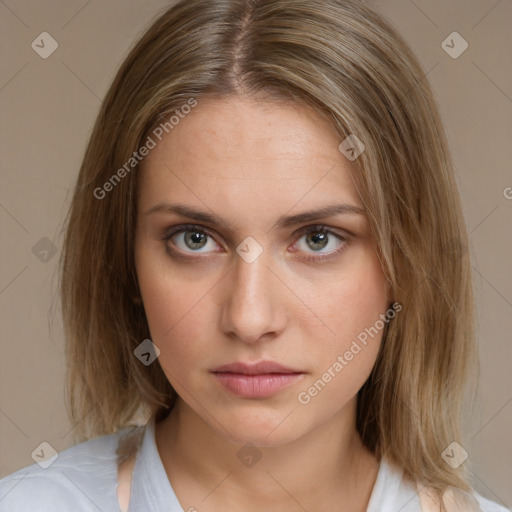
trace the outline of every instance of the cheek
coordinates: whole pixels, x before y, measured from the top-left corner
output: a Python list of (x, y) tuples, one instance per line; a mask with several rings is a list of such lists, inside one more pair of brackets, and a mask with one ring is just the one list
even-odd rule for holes
[(342, 407), (355, 397), (371, 373), (381, 346), (384, 330), (386, 323), (379, 318), (386, 310), (386, 301), (368, 301), (340, 302), (347, 305), (339, 315), (331, 320), (330, 327), (335, 334), (324, 338), (320, 350), (316, 347), (315, 354), (315, 363), (310, 376), (301, 389), (301, 393), (297, 397), (299, 403), (306, 405), (312, 403), (314, 407), (324, 411), (327, 416)]
[(209, 351), (207, 346), (208, 336), (204, 334), (213, 323), (204, 310), (204, 303), (195, 297), (185, 297), (179, 291), (181, 284), (174, 279), (172, 288), (165, 285), (164, 281), (154, 282), (153, 286), (146, 288), (146, 296), (143, 296), (151, 339), (160, 351), (158, 361), (168, 380), (182, 396), (187, 396), (187, 389), (193, 389), (196, 376), (190, 369), (200, 367)]
[[(367, 378), (375, 362), (381, 343), (386, 323), (383, 319), (389, 306), (388, 285), (376, 254), (368, 250), (359, 252), (358, 257), (353, 259), (346, 272), (341, 273), (339, 280), (325, 283), (324, 292), (316, 295), (311, 307), (329, 329), (321, 329), (327, 334), (323, 335), (322, 350), (317, 352), (316, 378), (330, 372), (325, 378), (326, 382), (330, 377), (333, 384), (329, 386), (334, 393), (342, 387), (344, 393), (356, 393)], [(313, 330), (310, 325), (310, 336), (313, 336)], [(332, 379), (332, 373), (337, 376)]]
[(138, 254), (137, 269), (137, 275), (152, 341), (161, 351), (159, 359), (162, 366), (173, 373), (180, 369), (195, 365), (201, 360), (200, 356), (205, 350), (201, 343), (208, 343), (208, 337), (204, 333), (209, 329), (213, 333), (214, 320), (211, 309), (207, 311), (209, 303), (206, 297), (215, 283), (207, 278), (199, 281), (191, 282), (181, 273), (177, 272), (173, 266), (164, 264), (158, 259), (152, 257), (148, 250), (148, 254)]
[(314, 298), (311, 307), (325, 323), (329, 328), (333, 345), (349, 340), (355, 337), (366, 328), (373, 326), (381, 314), (385, 313), (389, 304), (389, 287), (376, 254), (368, 247), (362, 246), (353, 252), (347, 266), (340, 271), (338, 279), (325, 279), (321, 286), (322, 292), (310, 295)]

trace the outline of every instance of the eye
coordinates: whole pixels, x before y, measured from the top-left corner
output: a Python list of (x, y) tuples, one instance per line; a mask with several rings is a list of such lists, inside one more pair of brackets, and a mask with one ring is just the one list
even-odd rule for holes
[[(306, 227), (299, 232), (300, 237), (293, 245), (290, 252), (295, 253), (304, 253), (304, 255), (297, 255), (296, 257), (308, 261), (319, 261), (328, 259), (342, 252), (345, 248), (348, 242), (347, 238), (323, 225)], [(214, 237), (209, 230), (197, 225), (181, 225), (175, 227), (162, 238), (168, 249), (176, 253), (195, 254), (214, 252), (219, 252), (219, 245), (215, 242)], [(173, 248), (176, 247), (179, 251)]]
[(219, 246), (214, 242), (211, 234), (202, 227), (194, 225), (182, 225), (169, 233), (164, 237), (164, 241), (170, 242), (183, 252), (207, 253), (208, 252), (215, 251)]
[[(345, 237), (323, 226), (306, 227), (306, 231), (293, 246), (292, 252), (305, 252), (307, 256), (301, 257), (307, 261), (324, 260), (344, 251), (348, 241)], [(327, 249), (326, 252), (322, 250)]]

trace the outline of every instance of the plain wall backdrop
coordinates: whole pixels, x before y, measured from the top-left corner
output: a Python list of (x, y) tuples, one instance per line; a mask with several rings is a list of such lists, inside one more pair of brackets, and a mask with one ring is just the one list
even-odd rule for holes
[[(62, 244), (61, 231), (85, 146), (101, 102), (116, 71), (134, 41), (169, 2), (158, 0), (47, 0), (43, 1), (1, 0), (0, 5), (0, 32), (2, 55), (0, 74), (1, 147), (0, 206), (1, 267), (0, 276), (1, 353), (0, 358), (0, 477), (35, 462), (30, 455), (45, 440), (59, 452), (73, 444), (73, 426), (67, 418), (63, 389), (65, 366), (57, 284), (57, 264)], [(469, 440), (464, 447), (470, 457), (474, 487), (482, 494), (511, 508), (512, 504), (512, 353), (511, 342), (512, 320), (512, 169), (512, 75), (510, 66), (512, 3), (508, 0), (372, 0), (372, 4), (394, 24), (418, 56), (439, 103), (453, 154), (471, 242), (469, 249), (474, 269), (478, 308), (478, 337), (482, 364), (479, 406), (468, 419)]]

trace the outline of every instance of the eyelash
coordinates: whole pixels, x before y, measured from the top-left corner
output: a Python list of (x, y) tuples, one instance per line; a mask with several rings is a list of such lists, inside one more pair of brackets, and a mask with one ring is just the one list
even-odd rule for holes
[[(310, 253), (301, 258), (306, 261), (311, 261), (320, 263), (340, 254), (346, 249), (349, 239), (323, 225), (316, 225), (312, 226), (308, 226), (300, 230), (297, 234), (299, 239), (311, 233), (322, 233), (334, 236), (344, 243), (339, 248), (329, 253), (325, 254), (314, 255)], [(175, 235), (183, 232), (192, 231), (206, 235), (215, 240), (215, 236), (207, 229), (201, 226), (193, 224), (185, 224), (176, 226), (162, 238), (162, 241), (166, 243), (167, 251), (178, 252), (174, 249), (171, 249), (168, 244), (169, 240)], [(196, 258), (198, 256), (182, 256), (189, 259)], [(181, 250), (179, 256), (183, 255)]]

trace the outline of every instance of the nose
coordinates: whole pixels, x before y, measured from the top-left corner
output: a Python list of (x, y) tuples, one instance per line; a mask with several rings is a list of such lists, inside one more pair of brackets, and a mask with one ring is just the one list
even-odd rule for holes
[(282, 332), (286, 324), (285, 290), (281, 282), (268, 267), (269, 262), (264, 251), (255, 261), (249, 263), (237, 255), (232, 269), (226, 277), (223, 293), (224, 299), (221, 305), (221, 327), (226, 336), (250, 344), (265, 340), (274, 339)]

